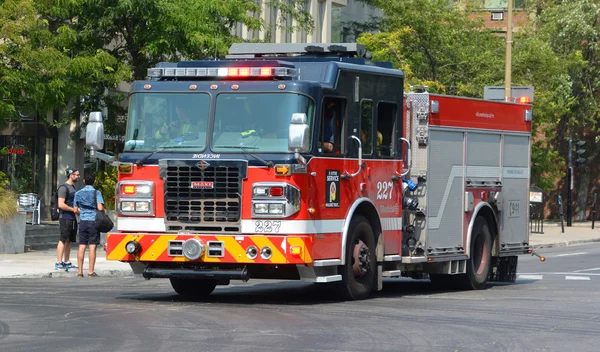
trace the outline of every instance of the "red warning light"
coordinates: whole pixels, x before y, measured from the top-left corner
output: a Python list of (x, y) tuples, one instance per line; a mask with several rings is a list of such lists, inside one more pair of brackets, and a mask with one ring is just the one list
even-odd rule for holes
[(517, 101), (519, 102), (517, 103), (521, 103), (528, 104), (530, 103), (530, 98), (527, 96), (523, 96), (519, 97)]

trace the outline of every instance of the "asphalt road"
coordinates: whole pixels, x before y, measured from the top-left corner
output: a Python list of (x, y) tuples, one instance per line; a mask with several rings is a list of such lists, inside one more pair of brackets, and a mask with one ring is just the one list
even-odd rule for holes
[(146, 280), (126, 277), (69, 279), (0, 279), (0, 351), (290, 351), (597, 351), (600, 343), (600, 263), (600, 243), (544, 250), (547, 261), (543, 263), (531, 256), (521, 256), (519, 268), (520, 277), (515, 285), (498, 284), (481, 291), (435, 291), (428, 281), (386, 280), (383, 290), (367, 301), (338, 303), (331, 292), (322, 286), (298, 282), (256, 281), (219, 288), (205, 300), (191, 301), (174, 294), (167, 280)]

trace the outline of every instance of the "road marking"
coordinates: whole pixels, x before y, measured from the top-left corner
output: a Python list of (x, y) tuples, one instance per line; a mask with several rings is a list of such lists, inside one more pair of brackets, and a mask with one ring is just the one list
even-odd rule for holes
[(543, 279), (543, 275), (518, 275), (518, 279), (527, 280), (541, 280)]
[(519, 274), (519, 276), (522, 275), (579, 275), (596, 276), (600, 276), (600, 273), (593, 273), (579, 274), (576, 272), (545, 272), (541, 273), (527, 273)]
[(573, 271), (577, 273), (580, 272), (592, 271), (596, 271), (600, 270), (600, 268), (592, 268), (588, 269), (584, 269)]
[(570, 256), (583, 255), (588, 253), (586, 252), (579, 252), (575, 253), (571, 253), (561, 254), (555, 255), (555, 257), (563, 257)]
[(565, 276), (565, 280), (585, 281), (589, 281), (590, 279), (590, 277), (586, 276)]

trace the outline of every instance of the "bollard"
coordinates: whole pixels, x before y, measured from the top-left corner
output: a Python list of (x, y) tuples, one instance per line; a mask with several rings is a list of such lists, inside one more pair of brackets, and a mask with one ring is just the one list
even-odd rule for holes
[(560, 195), (558, 197), (559, 211), (561, 226), (561, 233), (564, 233), (564, 227), (563, 210), (562, 199)]
[(596, 205), (598, 193), (598, 191), (595, 191), (594, 194), (594, 198), (592, 208), (592, 229), (594, 229), (595, 220), (596, 214)]

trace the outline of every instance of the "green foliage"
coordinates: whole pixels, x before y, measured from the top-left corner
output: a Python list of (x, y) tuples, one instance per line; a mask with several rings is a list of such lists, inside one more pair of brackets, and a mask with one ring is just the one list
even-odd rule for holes
[[(128, 78), (128, 69), (107, 51), (100, 48), (81, 47), (74, 26), (78, 21), (72, 16), (56, 20), (49, 11), (52, 3), (68, 5), (66, 1), (6, 0), (0, 3), (0, 44), (0, 57), (3, 63), (0, 67), (0, 127), (10, 119), (18, 119), (17, 110), (36, 111), (41, 113), (57, 109), (64, 109), (72, 99), (82, 96), (102, 96), (107, 89), (114, 87), (122, 80)], [(58, 121), (56, 125), (64, 124), (68, 121)]]
[[(120, 82), (145, 78), (147, 69), (162, 61), (219, 57), (226, 53), (231, 43), (242, 40), (232, 34), (235, 26), (241, 23), (249, 30), (270, 30), (261, 16), (262, 7), (254, 0), (205, 0), (199, 1), (177, 0), (2, 0), (0, 5), (0, 58), (4, 64), (0, 66), (0, 128), (9, 120), (18, 119), (18, 111), (37, 111), (43, 114), (48, 111), (71, 109), (58, 121), (50, 122), (52, 126), (60, 127), (81, 116), (106, 107), (114, 115), (119, 115), (120, 102), (112, 93)], [(306, 0), (269, 0), (265, 5), (273, 5), (291, 21), (281, 21), (273, 26), (290, 30), (312, 30), (313, 22), (305, 8)], [(108, 124), (105, 131), (110, 134), (123, 132)]]
[(12, 216), (14, 216), (17, 212), (18, 207), (17, 206), (17, 202), (16, 195), (12, 192), (4, 188), (0, 188), (0, 219), (5, 220)]
[(6, 174), (5, 173), (0, 171), (0, 189), (1, 189), (5, 190), (9, 188), (10, 184), (10, 182)]
[[(587, 73), (595, 72), (600, 66), (596, 64), (592, 66), (585, 58), (585, 50), (574, 50), (584, 45), (595, 48), (599, 38), (592, 36), (586, 39), (586, 35), (594, 32), (590, 27), (598, 16), (597, 10), (589, 7), (592, 0), (561, 1), (539, 0), (532, 3), (531, 11), (537, 14), (538, 20), (514, 34), (512, 61), (512, 85), (534, 85), (535, 91), (531, 172), (533, 183), (547, 191), (555, 188), (556, 181), (564, 176), (565, 157), (559, 153), (562, 143), (567, 135), (565, 130), (577, 125), (591, 126), (586, 120), (588, 116), (595, 116), (596, 103), (580, 94), (586, 90), (581, 78)], [(433, 92), (476, 97), (482, 97), (485, 86), (504, 86), (506, 40), (487, 30), (473, 13), (476, 3), (468, 1), (434, 0), (360, 0), (365, 3), (377, 6), (384, 10), (385, 17), (377, 34), (363, 33), (359, 39), (373, 54), (374, 61), (391, 61), (395, 67), (404, 71), (406, 79), (406, 89), (410, 85), (428, 85)], [(575, 121), (571, 118), (581, 111), (583, 106), (589, 107)]]
[(104, 204), (107, 210), (115, 210), (115, 199), (116, 185), (118, 181), (118, 171), (116, 167), (111, 166), (107, 165), (105, 170), (96, 172), (96, 177), (95, 188), (99, 190), (102, 194), (105, 202)]
[[(231, 43), (242, 40), (232, 34), (235, 26), (240, 23), (250, 30), (268, 29), (265, 22), (260, 16), (262, 9), (255, 0), (205, 0), (199, 1), (177, 0), (71, 0), (68, 6), (58, 1), (46, 0), (54, 15), (64, 19), (78, 18), (73, 27), (78, 34), (78, 42), (82, 47), (101, 48), (111, 47), (110, 54), (121, 62), (128, 64), (133, 73), (133, 79), (145, 78), (147, 69), (162, 61), (169, 61), (183, 59), (198, 59), (217, 56), (221, 57), (228, 49)], [(294, 19), (292, 23), (281, 22), (274, 25), (281, 28), (297, 30), (301, 28), (310, 31), (313, 25), (312, 19), (305, 9), (306, 0), (270, 0), (265, 4), (277, 6), (278, 10)]]
[(372, 51), (375, 60), (391, 61), (395, 67), (404, 70), (407, 85), (430, 85), (430, 91), (435, 92), (468, 96), (481, 96), (485, 85), (499, 81), (503, 76), (503, 51), (502, 40), (485, 29), (482, 22), (474, 20), (470, 15), (472, 8), (468, 6), (455, 6), (452, 0), (383, 0), (369, 2), (383, 9), (385, 14), (380, 33), (375, 34), (365, 33), (357, 41), (366, 45), (368, 50)]

